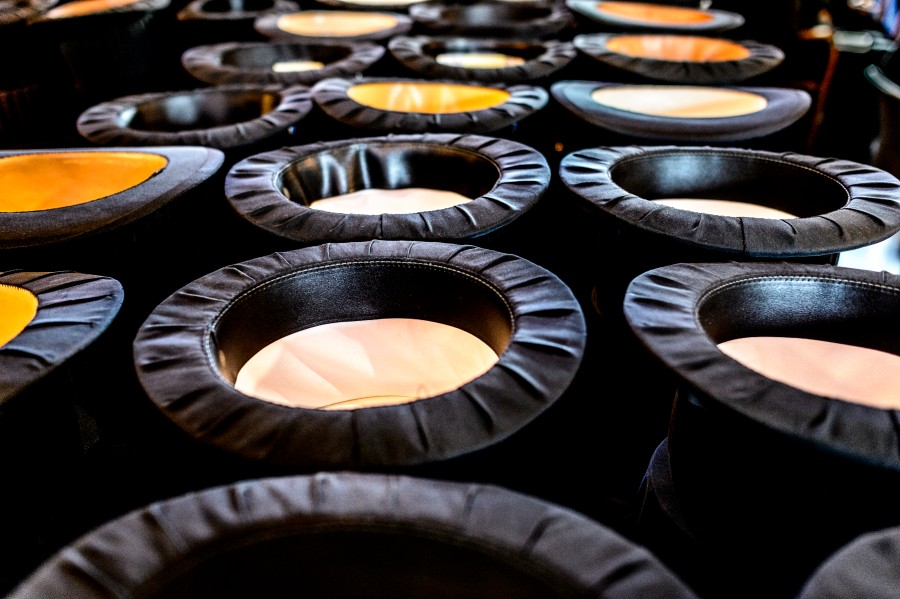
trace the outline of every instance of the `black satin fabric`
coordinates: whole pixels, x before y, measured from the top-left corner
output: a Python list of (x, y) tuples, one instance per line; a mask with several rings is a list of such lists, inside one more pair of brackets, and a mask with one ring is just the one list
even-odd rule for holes
[(205, 0), (193, 0), (178, 12), (177, 17), (179, 21), (247, 21), (248, 25), (252, 25), (253, 21), (260, 16), (270, 14), (281, 14), (299, 11), (299, 5), (291, 0), (272, 0), (268, 1), (254, 0)]
[[(434, 114), (381, 110), (360, 104), (350, 98), (347, 93), (351, 87), (368, 83), (389, 82), (423, 82), (415, 79), (373, 78), (352, 79), (324, 79), (312, 87), (312, 97), (317, 106), (330, 117), (350, 127), (375, 133), (410, 132), (426, 132), (486, 133), (498, 130), (516, 123), (537, 112), (547, 104), (549, 96), (543, 88), (530, 85), (514, 85), (490, 84), (489, 87), (505, 90), (511, 95), (503, 104), (485, 109), (465, 112)], [(467, 82), (439, 81), (438, 83), (467, 85)], [(480, 87), (488, 85), (471, 83)]]
[(0, 271), (0, 284), (26, 289), (38, 298), (38, 308), (36, 316), (18, 335), (0, 348), (0, 407), (15, 400), (17, 395), (29, 388), (64, 364), (67, 360), (88, 346), (107, 329), (121, 307), (124, 294), (121, 286), (115, 279), (73, 272), (42, 272)]
[(677, 32), (706, 33), (726, 31), (737, 28), (744, 24), (743, 16), (734, 12), (712, 9), (702, 11), (713, 17), (707, 21), (692, 23), (655, 23), (643, 21), (637, 21), (598, 11), (598, 5), (604, 4), (595, 0), (566, 0), (566, 6), (576, 13), (605, 27), (616, 29)]
[(113, 149), (81, 148), (38, 150), (0, 151), (0, 161), (3, 157), (47, 153), (84, 152), (88, 153), (133, 152), (164, 156), (169, 162), (161, 170), (144, 182), (118, 193), (86, 203), (49, 210), (22, 212), (0, 212), (0, 250), (35, 248), (101, 234), (122, 227), (154, 212), (214, 175), (223, 164), (222, 151), (203, 147), (130, 147)]
[(765, 73), (777, 67), (784, 59), (784, 53), (778, 47), (749, 40), (735, 41), (751, 53), (744, 59), (704, 61), (669, 60), (643, 57), (636, 57), (610, 50), (607, 46), (609, 42), (617, 37), (634, 34), (579, 34), (573, 40), (574, 47), (585, 55), (611, 67), (652, 80), (691, 84), (723, 84), (739, 82)]
[(732, 142), (762, 137), (779, 131), (794, 123), (804, 116), (811, 106), (811, 96), (803, 90), (761, 87), (733, 87), (729, 89), (760, 95), (768, 101), (766, 107), (754, 113), (731, 117), (701, 118), (685, 118), (649, 115), (605, 106), (593, 100), (591, 95), (595, 90), (632, 84), (566, 80), (554, 83), (550, 89), (555, 100), (572, 113), (589, 124), (632, 137), (674, 143)]
[[(729, 253), (738, 258), (780, 259), (827, 255), (868, 245), (886, 239), (900, 229), (899, 180), (875, 167), (839, 159), (731, 148), (660, 146), (656, 147), (624, 146), (580, 150), (565, 156), (560, 167), (560, 178), (585, 206), (615, 219), (621, 227), (701, 250)], [(794, 219), (739, 218), (696, 213), (657, 204), (651, 199), (675, 197), (704, 198), (744, 201), (782, 209), (799, 217)]]
[(157, 503), (102, 526), (55, 556), (11, 594), (10, 599), (84, 599), (102, 596), (130, 597), (247, 596), (286, 597), (295, 595), (353, 597), (588, 597), (624, 599), (658, 597), (690, 599), (696, 597), (649, 552), (576, 512), (495, 486), (442, 482), (406, 477), (339, 473), (242, 482)]
[(410, 17), (404, 14), (394, 12), (376, 11), (380, 14), (388, 15), (394, 18), (396, 23), (393, 27), (368, 33), (345, 36), (308, 36), (295, 34), (282, 30), (278, 27), (277, 22), (281, 15), (267, 15), (257, 18), (254, 24), (254, 29), (271, 41), (278, 41), (316, 43), (323, 41), (336, 41), (340, 42), (355, 41), (376, 41), (385, 40), (398, 35), (406, 34), (412, 28), (412, 21)]
[(897, 590), (900, 586), (900, 527), (867, 533), (842, 549), (826, 561), (806, 583), (797, 599), (844, 599), (850, 597), (873, 599), (891, 599), (897, 597)]
[[(419, 134), (353, 139), (283, 149), (250, 157), (234, 166), (226, 178), (225, 193), (232, 207), (245, 219), (268, 232), (306, 244), (373, 239), (398, 239), (451, 241), (477, 238), (509, 224), (535, 205), (549, 186), (550, 170), (543, 156), (529, 147), (507, 140), (473, 135)], [(406, 214), (361, 215), (335, 213), (309, 208), (311, 201), (364, 189), (395, 189), (421, 187), (453, 191), (472, 198), (471, 202), (450, 208)]]
[[(151, 93), (127, 96), (93, 106), (79, 116), (77, 126), (79, 133), (94, 144), (113, 146), (195, 145), (221, 149), (230, 149), (257, 143), (284, 132), (299, 123), (312, 109), (308, 88), (301, 86), (285, 88), (277, 84), (265, 85), (244, 84), (220, 86), (183, 91)], [(198, 120), (193, 123), (180, 124), (169, 119), (169, 113), (178, 116), (185, 114), (182, 104), (189, 104), (195, 109)], [(268, 112), (262, 113), (267, 97), (273, 97), (274, 108)]]
[[(570, 42), (529, 40), (464, 38), (460, 37), (397, 36), (389, 41), (388, 49), (395, 59), (411, 70), (429, 79), (448, 79), (462, 81), (474, 81), (516, 83), (528, 82), (548, 77), (569, 64), (576, 54), (575, 49)], [(435, 56), (444, 52), (497, 52), (526, 59), (524, 64), (498, 68), (470, 68), (450, 66), (438, 63)]]
[(417, 26), (434, 34), (447, 35), (463, 35), (475, 37), (509, 37), (532, 38), (549, 37), (558, 34), (573, 23), (572, 15), (562, 3), (536, 3), (524, 5), (519, 4), (477, 2), (470, 4), (455, 4), (425, 3), (412, 5), (408, 11)]
[[(555, 402), (573, 380), (585, 348), (585, 324), (579, 305), (565, 285), (551, 273), (517, 256), (474, 247), (439, 242), (377, 241), (329, 244), (266, 256), (227, 267), (194, 281), (160, 304), (140, 329), (133, 346), (139, 381), (158, 409), (196, 440), (260, 464), (293, 471), (306, 468), (369, 469), (431, 463), (483, 449), (511, 435)], [(245, 396), (227, 382), (254, 351), (288, 333), (325, 323), (404, 315), (441, 321), (470, 331), (501, 352), (499, 360), (488, 372), (451, 392), (407, 404), (340, 412), (285, 407)]]
[[(229, 42), (220, 44), (192, 47), (181, 55), (181, 64), (190, 75), (203, 82), (214, 85), (247, 84), (255, 85), (278, 84), (285, 86), (300, 85), (311, 85), (323, 79), (334, 77), (351, 77), (363, 71), (378, 61), (386, 50), (381, 46), (366, 42), (276, 43)], [(325, 65), (316, 70), (293, 72), (275, 72), (271, 66), (278, 61), (309, 60), (321, 62)]]
[(900, 277), (891, 274), (824, 265), (726, 263), (718, 264), (679, 264), (653, 270), (636, 278), (629, 287), (624, 304), (625, 316), (638, 339), (680, 379), (682, 385), (728, 412), (795, 439), (812, 448), (889, 470), (900, 481), (900, 441), (895, 412), (814, 395), (762, 376), (724, 354), (715, 345), (733, 338), (757, 335), (769, 335), (813, 338), (867, 347), (896, 354), (900, 352), (900, 346), (892, 335), (900, 310)]

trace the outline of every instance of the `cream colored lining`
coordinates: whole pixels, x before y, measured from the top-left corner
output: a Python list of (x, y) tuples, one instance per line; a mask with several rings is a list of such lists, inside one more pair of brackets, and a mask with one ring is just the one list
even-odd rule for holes
[(53, 19), (87, 15), (134, 4), (140, 0), (78, 0), (61, 5), (52, 9), (44, 14), (45, 18)]
[(711, 21), (713, 17), (708, 13), (698, 10), (687, 8), (661, 5), (649, 3), (610, 1), (598, 3), (597, 10), (602, 13), (606, 13), (631, 20), (655, 24), (693, 24)]
[(797, 218), (796, 216), (768, 206), (736, 201), (684, 198), (667, 198), (652, 200), (656, 203), (688, 211), (715, 215), (737, 217), (748, 217), (778, 219), (791, 218)]
[(471, 199), (450, 191), (421, 188), (404, 188), (402, 189), (365, 189), (350, 193), (314, 201), (310, 204), (310, 208), (338, 213), (375, 215), (384, 214), (409, 214), (444, 209), (471, 201)]
[(493, 52), (449, 52), (436, 55), (436, 62), (447, 66), (476, 69), (503, 68), (525, 64), (524, 58)]
[(400, 318), (332, 323), (307, 329), (278, 340), (262, 349), (243, 366), (238, 374), (235, 387), (240, 392), (275, 404), (314, 409), (347, 409), (404, 403), (449, 392), (487, 372), (498, 360), (496, 353), (478, 338), (457, 328), (430, 321)]
[(0, 212), (18, 212), (48, 210), (86, 203), (112, 195), (134, 187), (146, 181), (165, 167), (168, 162), (165, 157), (158, 154), (117, 151), (101, 152), (53, 152), (16, 155), (0, 158)]
[(726, 40), (704, 37), (669, 35), (635, 35), (613, 37), (607, 41), (606, 46), (610, 51), (633, 57), (672, 61), (709, 62), (720, 62), (740, 60), (750, 57), (750, 52), (745, 46)]
[(481, 110), (501, 105), (511, 97), (508, 91), (491, 88), (465, 85), (424, 82), (376, 82), (354, 85), (348, 89), (347, 94), (349, 98), (363, 105), (382, 110), (434, 114), (458, 113)]
[(283, 15), (277, 21), (277, 28), (291, 34), (315, 37), (349, 37), (369, 34), (390, 29), (397, 25), (397, 19), (390, 15), (377, 13), (346, 11), (306, 11)]
[(765, 97), (755, 94), (736, 90), (708, 87), (635, 85), (620, 85), (600, 88), (591, 93), (591, 98), (598, 103), (616, 109), (647, 115), (678, 118), (717, 118), (741, 116), (758, 112), (766, 108), (767, 102)]
[(900, 356), (872, 349), (811, 339), (780, 337), (748, 337), (728, 341), (717, 345), (723, 352), (747, 367), (769, 378), (810, 393), (884, 409), (900, 409)]
[(324, 63), (316, 61), (306, 60), (294, 60), (290, 61), (283, 61), (272, 63), (272, 71), (279, 73), (300, 72), (315, 70), (324, 68)]

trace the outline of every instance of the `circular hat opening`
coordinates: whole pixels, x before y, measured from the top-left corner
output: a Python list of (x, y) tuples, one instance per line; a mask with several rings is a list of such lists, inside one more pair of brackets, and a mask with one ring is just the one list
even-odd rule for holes
[(410, 15), (417, 24), (432, 31), (453, 33), (476, 36), (519, 37), (524, 39), (548, 36), (559, 32), (571, 23), (571, 15), (564, 6), (544, 3), (536, 4), (518, 4), (494, 2), (477, 2), (449, 4), (427, 3), (412, 5), (409, 10)]
[[(872, 244), (891, 236), (900, 222), (895, 195), (898, 183), (893, 176), (873, 167), (852, 162), (786, 153), (777, 153), (730, 148), (632, 147), (582, 149), (563, 158), (559, 175), (571, 191), (590, 206), (614, 217), (618, 222), (684, 245), (760, 258), (793, 258), (823, 256)], [(770, 209), (795, 217), (791, 219)]]
[(583, 16), (609, 27), (624, 29), (640, 29), (668, 31), (722, 31), (736, 28), (744, 24), (745, 18), (738, 13), (713, 9), (705, 9), (641, 2), (578, 0), (566, 0), (566, 5)]
[(601, 105), (620, 110), (654, 116), (678, 118), (722, 118), (743, 116), (759, 112), (768, 106), (768, 100), (761, 95), (743, 91), (709, 87), (680, 86), (621, 85), (599, 88), (591, 93), (591, 99)]
[[(151, 399), (173, 422), (197, 440), (233, 454), (278, 467), (369, 467), (423, 464), (474, 452), (500, 441), (535, 418), (562, 394), (577, 370), (584, 344), (584, 320), (571, 292), (547, 271), (518, 257), (473, 247), (438, 242), (376, 241), (330, 244), (270, 255), (225, 268), (194, 281), (159, 305), (142, 327), (133, 345), (140, 382)], [(264, 364), (253, 375), (254, 362), (274, 344), (281, 346), (293, 372), (285, 372), (276, 361)], [(240, 391), (247, 374), (276, 392), (263, 398)], [(202, 307), (191, 301), (198, 293), (210, 298)]]
[(226, 195), (236, 211), (253, 224), (278, 235), (306, 243), (381, 238), (460, 240), (481, 236), (509, 223), (539, 200), (549, 181), (550, 173), (540, 153), (511, 141), (472, 135), (426, 134), (343, 140), (290, 148), (251, 157), (233, 167), (226, 180)]
[(276, 27), (287, 33), (301, 36), (316, 37), (349, 37), (367, 35), (390, 30), (401, 24), (394, 15), (366, 12), (342, 11), (306, 11), (279, 16), (276, 22)]
[(237, 148), (267, 141), (282, 135), (286, 136), (312, 109), (308, 88), (298, 85), (289, 87), (279, 84), (248, 83), (248, 84), (225, 85), (186, 91), (151, 93), (124, 97), (96, 105), (83, 112), (77, 120), (77, 129), (82, 136), (94, 143), (108, 145), (198, 145), (223, 149)]
[(776, 133), (795, 123), (810, 109), (811, 96), (803, 90), (760, 87), (726, 87), (667, 85), (639, 85), (582, 81), (558, 81), (551, 86), (552, 95), (563, 107), (580, 119), (592, 124), (633, 138), (707, 143), (753, 139)]
[(748, 40), (738, 41), (684, 34), (584, 34), (574, 37), (573, 44), (579, 51), (604, 65), (649, 79), (684, 84), (719, 84), (745, 80), (770, 71), (784, 61), (784, 53), (777, 47)]
[(4, 316), (0, 321), (0, 349), (22, 332), (32, 321), (37, 314), (38, 304), (38, 298), (29, 290), (10, 285), (0, 284), (0, 312)]
[(0, 185), (6, 191), (0, 203), (0, 212), (19, 212), (49, 210), (90, 202), (116, 194), (144, 183), (167, 166), (168, 160), (165, 156), (149, 153), (117, 152), (61, 152), (12, 155), (0, 158)]
[(489, 109), (504, 104), (510, 99), (511, 95), (508, 91), (501, 89), (446, 83), (392, 81), (355, 84), (348, 88), (347, 93), (349, 98), (365, 106), (381, 110), (430, 114), (459, 113)]
[(745, 46), (728, 40), (694, 36), (660, 35), (632, 35), (611, 37), (606, 43), (606, 47), (611, 51), (633, 57), (672, 61), (715, 62), (742, 60), (750, 56), (750, 50)]
[(56, 7), (43, 14), (43, 19), (57, 19), (88, 15), (103, 12), (114, 9), (127, 7), (142, 0), (76, 0)]
[(168, 95), (155, 100), (140, 103), (129, 113), (123, 114), (121, 126), (143, 131), (176, 132), (184, 130), (205, 129), (235, 124), (256, 119), (273, 111), (281, 103), (281, 97), (277, 93), (246, 90), (247, 91), (209, 91)]
[(572, 44), (553, 41), (537, 41), (494, 39), (471, 37), (429, 37), (425, 36), (409, 37), (398, 36), (389, 41), (388, 48), (395, 58), (409, 69), (421, 73), (427, 78), (437, 78), (451, 80), (473, 80), (499, 82), (529, 81), (546, 77), (565, 66), (574, 58), (575, 50)]
[[(252, 480), (159, 502), (108, 523), (61, 551), (10, 595), (11, 599), (40, 596), (47, 599), (98, 594), (147, 598), (284, 596), (295, 588), (312, 597), (432, 597), (443, 599), (570, 597), (629, 599), (643, 597), (694, 599), (694, 594), (646, 550), (574, 511), (494, 486), (445, 482), (409, 477), (340, 473)], [(99, 579), (89, 573), (104, 571)]]
[(194, 77), (202, 81), (215, 84), (241, 83), (256, 84), (279, 83), (286, 85), (295, 84), (311, 84), (324, 78), (359, 73), (383, 57), (384, 49), (376, 44), (361, 42), (326, 42), (304, 43), (295, 42), (275, 43), (251, 43), (231, 42), (227, 43), (195, 47), (186, 51), (181, 58), (182, 65)]

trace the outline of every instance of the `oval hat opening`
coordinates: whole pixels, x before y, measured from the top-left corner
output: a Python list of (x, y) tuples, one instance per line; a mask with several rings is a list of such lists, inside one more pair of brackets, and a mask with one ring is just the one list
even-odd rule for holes
[(561, 4), (521, 4), (476, 2), (471, 4), (447, 4), (429, 3), (413, 5), (409, 10), (409, 14), (419, 27), (436, 34), (466, 35), (476, 37), (509, 37), (534, 38), (547, 37), (558, 34), (572, 23), (571, 13)]
[(243, 83), (256, 84), (280, 83), (286, 85), (310, 85), (324, 78), (350, 76), (361, 72), (379, 60), (385, 52), (381, 46), (364, 42), (302, 43), (230, 43), (194, 47), (183, 53), (181, 59), (182, 65), (196, 79), (215, 85), (239, 84)]
[(468, 82), (380, 78), (352, 79), (327, 79), (319, 82), (312, 89), (313, 100), (327, 115), (349, 127), (386, 133), (395, 131), (406, 132), (449, 131), (464, 133), (483, 133), (495, 131), (512, 125), (534, 114), (546, 105), (549, 96), (542, 88), (530, 85), (477, 84)]
[(575, 55), (575, 48), (569, 43), (554, 41), (536, 41), (447, 37), (443, 38), (422, 36), (412, 37), (397, 36), (389, 42), (388, 48), (392, 55), (407, 68), (429, 78), (505, 82), (509, 83), (530, 81), (548, 77), (571, 62)]
[(322, 10), (309, 10), (281, 15), (269, 15), (258, 18), (254, 26), (256, 30), (272, 40), (291, 41), (340, 40), (344, 41), (361, 40), (381, 40), (405, 33), (410, 29), (412, 22), (408, 16), (399, 13), (366, 11)]
[(763, 74), (777, 67), (784, 59), (784, 53), (777, 47), (748, 40), (738, 41), (694, 35), (662, 34), (583, 34), (575, 37), (573, 43), (581, 53), (609, 67), (647, 79), (677, 83), (704, 84), (720, 84), (738, 82)]
[(307, 244), (372, 239), (427, 239), (449, 241), (476, 240), (510, 225), (538, 202), (549, 184), (550, 172), (544, 158), (535, 150), (511, 141), (472, 135), (426, 134), (343, 140), (284, 149), (251, 157), (234, 166), (225, 182), (226, 196), (235, 210), (250, 223), (280, 237)]
[(561, 81), (552, 85), (551, 92), (557, 101), (580, 120), (634, 139), (650, 139), (673, 142), (725, 142), (760, 138), (780, 131), (797, 122), (810, 109), (811, 97), (803, 90), (757, 87), (719, 87), (606, 83), (586, 81)]
[(104, 145), (204, 145), (221, 149), (232, 149), (266, 142), (289, 134), (289, 130), (303, 119), (311, 109), (308, 89), (302, 86), (283, 88), (278, 85), (254, 85), (246, 84), (214, 87), (185, 91), (153, 93), (120, 98), (91, 107), (79, 116), (77, 124), (79, 133), (91, 142)]
[(581, 0), (566, 0), (566, 5), (581, 16), (609, 28), (628, 29), (639, 29), (651, 31), (696, 32), (718, 32), (737, 28), (744, 24), (744, 17), (737, 13), (720, 10), (695, 8), (638, 2)]
[[(248, 481), (160, 502), (110, 522), (60, 552), (13, 593), (10, 599), (71, 597), (71, 593), (115, 592), (122, 597), (248, 596), (259, 592), (266, 596), (282, 596), (285, 589), (301, 587), (314, 596), (364, 597), (413, 596), (474, 599), (503, 596), (525, 599), (543, 597), (635, 598), (653, 596), (692, 599), (696, 596), (648, 552), (605, 527), (573, 511), (495, 486), (443, 482), (407, 477), (342, 473)], [(158, 523), (184, 543), (176, 552)], [(100, 568), (106, 573), (101, 582), (91, 578), (87, 571)], [(197, 520), (213, 524), (198, 527)]]
[[(293, 470), (314, 467), (362, 469), (432, 463), (477, 451), (499, 442), (539, 415), (564, 392), (580, 363), (584, 342), (584, 323), (578, 304), (558, 278), (522, 258), (469, 246), (423, 242), (372, 241), (360, 243), (331, 244), (275, 254), (223, 269), (195, 281), (162, 303), (145, 323), (134, 342), (135, 361), (144, 390), (163, 413), (196, 440), (264, 466)], [(264, 400), (239, 391), (244, 375), (276, 390)], [(202, 310), (185, 306), (198, 291), (215, 299)], [(236, 410), (249, 415), (225, 427), (209, 424)], [(263, 355), (272, 344), (288, 348), (272, 362)], [(278, 368), (279, 358), (292, 363), (291, 374)], [(406, 371), (396, 378), (397, 361), (401, 359)], [(257, 359), (263, 362), (255, 374), (251, 372)], [(256, 273), (250, 283), (242, 272)]]

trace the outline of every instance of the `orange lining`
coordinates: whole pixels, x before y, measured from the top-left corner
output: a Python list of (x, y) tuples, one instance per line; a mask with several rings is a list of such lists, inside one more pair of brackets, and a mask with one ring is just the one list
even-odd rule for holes
[(349, 98), (363, 105), (382, 110), (434, 114), (458, 113), (481, 110), (501, 105), (511, 97), (509, 92), (492, 88), (464, 85), (433, 83), (377, 82), (352, 86), (347, 92)]
[(609, 39), (606, 44), (607, 50), (632, 57), (672, 61), (709, 62), (721, 62), (742, 60), (750, 56), (750, 52), (746, 47), (730, 41), (713, 38), (671, 35), (637, 35), (633, 36), (620, 36)]
[(0, 321), (0, 347), (4, 346), (21, 333), (36, 316), (38, 305), (38, 298), (32, 293), (26, 289), (9, 285), (0, 284), (0, 313), (3, 317)]
[(632, 20), (658, 24), (686, 24), (701, 23), (710, 21), (714, 18), (708, 13), (698, 10), (645, 3), (609, 1), (598, 3), (596, 10)]

